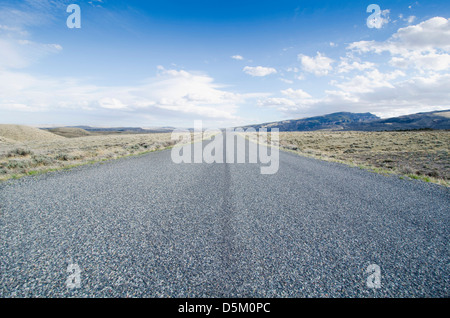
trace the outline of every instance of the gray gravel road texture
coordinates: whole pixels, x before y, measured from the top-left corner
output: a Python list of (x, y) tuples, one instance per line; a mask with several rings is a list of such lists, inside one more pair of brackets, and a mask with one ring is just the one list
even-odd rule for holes
[[(280, 151), (278, 172), (269, 176), (260, 173), (260, 164), (203, 163), (199, 164), (172, 163), (170, 150), (76, 168), (72, 170), (13, 180), (0, 185), (0, 297), (449, 297), (449, 190), (441, 186), (380, 175), (335, 163), (325, 162)], [(368, 288), (367, 281), (371, 273), (365, 271), (371, 263), (380, 267), (380, 288)], [(68, 267), (74, 263), (80, 268), (79, 279), (72, 280)], [(67, 281), (80, 282), (79, 286), (68, 288)]]

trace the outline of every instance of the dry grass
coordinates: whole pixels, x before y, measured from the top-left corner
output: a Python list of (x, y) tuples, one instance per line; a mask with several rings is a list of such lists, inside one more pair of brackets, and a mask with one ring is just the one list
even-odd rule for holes
[(79, 128), (66, 127), (63, 127), (59, 128), (55, 128), (48, 130), (52, 133), (61, 136), (69, 138), (74, 138), (88, 136), (94, 135), (89, 132), (83, 129)]
[(442, 116), (448, 118), (450, 118), (450, 112), (441, 112), (439, 113), (434, 113), (434, 115)]
[(450, 131), (411, 131), (408, 132), (280, 132), (280, 147), (317, 158), (333, 161), (337, 161), (358, 166), (378, 172), (400, 174), (408, 177), (450, 186), (450, 158), (449, 154), (450, 140)]
[[(171, 147), (174, 143), (171, 139), (171, 133), (164, 133), (160, 134), (142, 134), (94, 136), (90, 136), (75, 138), (66, 138), (55, 135), (54, 139), (48, 137), (48, 140), (16, 141), (0, 137), (0, 180), (5, 180), (26, 175), (31, 175), (56, 170), (73, 167), (79, 165), (123, 157), (130, 155), (135, 155)], [(52, 133), (43, 131), (43, 133), (48, 134), (52, 137)], [(26, 139), (19, 135), (17, 139)], [(27, 129), (21, 131), (31, 132)], [(8, 136), (12, 136), (11, 132)]]
[(26, 126), (20, 125), (16, 125), (0, 124), (0, 141), (6, 138), (6, 141), (17, 141), (21, 142), (26, 141), (44, 141), (61, 140), (64, 138), (55, 134), (37, 128)]

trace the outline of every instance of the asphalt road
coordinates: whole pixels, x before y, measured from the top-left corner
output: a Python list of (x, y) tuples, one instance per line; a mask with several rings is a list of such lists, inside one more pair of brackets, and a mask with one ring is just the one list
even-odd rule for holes
[[(279, 171), (271, 175), (260, 174), (260, 164), (176, 164), (172, 162), (170, 149), (145, 155), (7, 182), (0, 185), (0, 297), (449, 297), (449, 233), (450, 191), (441, 186), (380, 175), (334, 163), (328, 163), (280, 151)], [(368, 288), (366, 268), (371, 264), (378, 264), (381, 274), (381, 288)], [(67, 270), (70, 264), (77, 264), (80, 270), (79, 288), (68, 288), (66, 282), (70, 274)]]

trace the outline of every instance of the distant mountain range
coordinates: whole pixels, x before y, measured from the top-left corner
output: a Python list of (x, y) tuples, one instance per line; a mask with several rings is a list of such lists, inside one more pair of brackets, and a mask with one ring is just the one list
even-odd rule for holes
[(239, 127), (246, 129), (250, 127), (255, 129), (266, 128), (268, 129), (277, 128), (281, 131), (314, 131), (318, 130), (347, 131), (381, 131), (404, 130), (431, 129), (450, 129), (450, 110), (427, 112), (401, 116), (386, 119), (382, 119), (370, 113), (361, 113), (341, 112), (318, 116), (300, 119), (285, 120), (281, 121), (252, 125)]
[[(384, 119), (382, 119), (371, 113), (362, 113), (340, 112), (325, 115), (298, 119), (293, 119), (238, 127), (246, 129), (251, 127), (257, 130), (261, 128), (277, 128), (281, 131), (315, 131), (319, 130), (332, 131), (382, 131), (405, 130), (434, 129), (432, 130), (450, 130), (450, 109), (441, 111), (425, 112)], [(90, 135), (121, 134), (169, 133), (176, 129), (173, 127), (153, 127), (149, 128), (133, 127), (102, 127), (80, 126), (41, 128), (61, 136), (68, 137), (78, 137)]]

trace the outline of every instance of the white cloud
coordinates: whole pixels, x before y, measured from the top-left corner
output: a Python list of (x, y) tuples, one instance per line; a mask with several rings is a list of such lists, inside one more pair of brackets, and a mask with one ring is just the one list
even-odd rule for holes
[(297, 58), (301, 61), (303, 70), (310, 73), (314, 73), (317, 76), (322, 76), (326, 75), (333, 69), (331, 64), (335, 61), (327, 57), (318, 51), (316, 57), (310, 57), (305, 55), (299, 54)]
[(391, 57), (390, 63), (392, 66), (405, 68), (412, 67), (422, 71), (440, 71), (450, 69), (450, 19), (446, 19), (441, 17), (435, 17), (418, 24), (399, 29), (394, 35), (386, 41), (382, 42), (372, 41), (362, 41), (351, 43), (347, 48), (361, 54), (370, 52), (378, 54), (385, 52), (390, 53)]
[(450, 19), (439, 17), (435, 17), (418, 24), (399, 29), (392, 37), (392, 40), (397, 42), (399, 46), (408, 49), (418, 49), (423, 50), (435, 48), (450, 49)]
[(235, 55), (231, 56), (232, 59), (239, 60), (243, 60), (244, 59), (243, 56), (239, 55)]
[(371, 92), (378, 88), (383, 87), (394, 87), (392, 81), (398, 78), (406, 75), (403, 71), (397, 70), (387, 73), (382, 73), (376, 69), (367, 72), (362, 75), (358, 75), (349, 80), (345, 82), (338, 82), (332, 81), (331, 83), (343, 91), (347, 93), (360, 93)]
[(99, 100), (98, 102), (100, 106), (101, 107), (107, 109), (124, 109), (128, 107), (119, 100), (115, 98), (111, 98), (107, 97)]
[(261, 77), (276, 73), (278, 73), (277, 72), (275, 68), (258, 66), (257, 67), (253, 67), (247, 66), (243, 68), (243, 71), (247, 74), (251, 75), (252, 76), (256, 76)]
[(361, 71), (363, 71), (367, 69), (373, 69), (375, 66), (375, 64), (370, 62), (365, 62), (361, 63), (356, 61), (350, 61), (349, 58), (341, 58), (341, 62), (338, 66), (338, 73), (346, 73), (350, 72), (354, 70)]
[(289, 88), (285, 90), (282, 90), (281, 92), (282, 94), (292, 98), (300, 99), (311, 98), (311, 95), (301, 89), (293, 90), (295, 89)]
[(287, 98), (265, 98), (267, 99), (259, 100), (258, 99), (257, 105), (260, 106), (277, 106), (277, 108), (281, 106), (282, 107), (287, 107), (296, 106), (296, 103), (293, 101)]
[(416, 19), (416, 16), (409, 16), (406, 20), (409, 24), (413, 23)]
[(450, 50), (450, 19), (446, 19), (441, 17), (435, 17), (418, 24), (399, 29), (391, 38), (384, 42), (368, 41), (353, 42), (348, 47), (349, 49), (364, 53), (370, 52), (381, 53), (386, 51), (392, 54), (400, 54), (410, 50), (418, 50), (424, 52), (435, 49)]
[(291, 72), (298, 73), (299, 71), (300, 70), (296, 67), (288, 67), (286, 70), (287, 72)]
[(437, 51), (432, 51), (426, 54), (421, 53), (416, 51), (412, 51), (407, 54), (392, 57), (389, 63), (394, 67), (405, 68), (412, 66), (420, 70), (424, 71), (426, 70), (441, 71), (450, 69), (450, 54), (440, 53), (435, 52)]
[(285, 83), (289, 84), (293, 84), (293, 82), (294, 81), (283, 78), (279, 78), (279, 80)]
[[(300, 72), (300, 69), (296, 67), (290, 67), (286, 68), (286, 71), (289, 72), (298, 73)], [(305, 75), (302, 73), (301, 73), (297, 75), (295, 75), (295, 79), (299, 80), (303, 80), (305, 79)]]
[(381, 27), (386, 24), (389, 23), (390, 19), (390, 10), (388, 9), (386, 9), (381, 11)]
[(30, 35), (28, 33), (28, 32), (19, 27), (13, 26), (4, 25), (0, 25), (0, 32), (5, 33), (14, 33), (22, 37)]
[(263, 107), (268, 107), (275, 108), (281, 112), (291, 113), (299, 110), (303, 110), (308, 107), (308, 104), (312, 103), (312, 96), (306, 92), (301, 89), (296, 90), (289, 88), (285, 90), (281, 90), (281, 94), (287, 97), (271, 97), (258, 100), (257, 105)]

